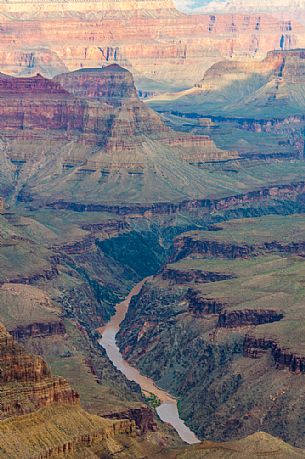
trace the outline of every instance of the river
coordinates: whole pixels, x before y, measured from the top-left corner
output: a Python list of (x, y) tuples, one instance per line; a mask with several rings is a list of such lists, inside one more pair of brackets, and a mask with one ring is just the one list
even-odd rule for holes
[(177, 400), (165, 391), (157, 387), (153, 380), (143, 375), (134, 367), (129, 364), (122, 356), (116, 342), (116, 336), (119, 330), (121, 323), (124, 319), (128, 310), (129, 304), (133, 296), (139, 293), (143, 285), (147, 279), (144, 279), (134, 287), (124, 301), (116, 305), (116, 313), (108, 324), (99, 330), (102, 336), (99, 343), (105, 350), (109, 358), (116, 368), (122, 372), (129, 380), (137, 382), (141, 387), (143, 393), (150, 393), (155, 395), (161, 402), (159, 406), (156, 410), (159, 417), (162, 421), (170, 424), (175, 429), (182, 440), (189, 444), (194, 444), (200, 442), (194, 433), (186, 426), (184, 422), (179, 416), (177, 405)]

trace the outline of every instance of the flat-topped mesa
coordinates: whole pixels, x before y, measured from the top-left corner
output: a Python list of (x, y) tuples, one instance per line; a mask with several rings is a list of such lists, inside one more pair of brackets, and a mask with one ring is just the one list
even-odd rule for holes
[(192, 164), (200, 164), (206, 162), (221, 161), (231, 159), (236, 159), (240, 156), (237, 151), (228, 151), (218, 148), (213, 140), (209, 136), (203, 135), (189, 135), (175, 133), (175, 135), (169, 136), (162, 140), (163, 144), (182, 149), (181, 159)]
[(53, 81), (43, 77), (39, 74), (33, 77), (25, 78), (16, 78), (0, 73), (0, 97), (4, 97), (11, 94), (15, 96), (23, 97), (27, 95), (32, 97), (44, 95), (46, 96), (53, 95), (68, 95), (67, 91), (64, 90), (59, 83)]
[(98, 100), (114, 106), (120, 106), (124, 100), (132, 99), (137, 101), (137, 94), (132, 75), (129, 71), (116, 64), (101, 68), (87, 69), (82, 69), (72, 72), (59, 75), (53, 78), (53, 82), (57, 83), (68, 92), (73, 95), (81, 98)]

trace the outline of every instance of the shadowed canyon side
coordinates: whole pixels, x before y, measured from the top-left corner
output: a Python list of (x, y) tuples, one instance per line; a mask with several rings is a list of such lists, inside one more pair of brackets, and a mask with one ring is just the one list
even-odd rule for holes
[(242, 60), (229, 60), (216, 63), (208, 69), (201, 80), (197, 82), (193, 89), (157, 97), (151, 100), (151, 104), (159, 109), (163, 109), (197, 113), (208, 116), (208, 115), (251, 119), (282, 119), (290, 117), (303, 117), (305, 103), (303, 91), (305, 52), (304, 48), (287, 50), (269, 51), (265, 59), (260, 61)]

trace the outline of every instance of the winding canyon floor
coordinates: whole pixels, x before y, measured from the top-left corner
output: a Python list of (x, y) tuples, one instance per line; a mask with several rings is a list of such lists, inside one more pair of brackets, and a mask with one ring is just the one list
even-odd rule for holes
[[(191, 454), (203, 454), (202, 449), (181, 450), (182, 446), (174, 430), (160, 422), (138, 385), (127, 380), (111, 363), (98, 342), (99, 336), (94, 330), (105, 325), (119, 303), (136, 283), (147, 276), (155, 275), (132, 301), (119, 335), (119, 343), (124, 357), (178, 399), (180, 415), (200, 438), (222, 441), (235, 439), (263, 430), (301, 448), (304, 426), (302, 415), (304, 395), (302, 342), (303, 250), (302, 230), (305, 225), (304, 216), (297, 214), (304, 211), (303, 186), (299, 184), (252, 195), (210, 203), (209, 213), (205, 207), (194, 207), (190, 209), (154, 209), (153, 213), (126, 209), (123, 216), (114, 207), (111, 212), (76, 212), (71, 210), (26, 208), (22, 205), (3, 211), (0, 217), (1, 227), (0, 320), (28, 352), (41, 355), (55, 374), (65, 378), (80, 395), (82, 407), (91, 413), (110, 419), (126, 419), (136, 424), (135, 439), (128, 434), (125, 443), (133, 457), (142, 458), (144, 450), (151, 457), (197, 457)], [(223, 453), (223, 446), (202, 446), (204, 454), (211, 454), (220, 447), (219, 458)], [(250, 437), (248, 447), (250, 452), (260, 444)], [(273, 438), (262, 436), (263, 441), (273, 448)], [(290, 447), (280, 444), (279, 449)]]
[(163, 387), (179, 397), (181, 414), (195, 432), (205, 439), (227, 440), (261, 430), (278, 435), (295, 445), (301, 446), (304, 431), (302, 414), (305, 402), (304, 383), (304, 325), (303, 318), (304, 296), (304, 266), (303, 215), (273, 216), (236, 220), (212, 226), (209, 231), (198, 230), (185, 233), (175, 239), (174, 263), (165, 266), (162, 271), (144, 286), (139, 296), (132, 302), (119, 334), (120, 348), (126, 358)]

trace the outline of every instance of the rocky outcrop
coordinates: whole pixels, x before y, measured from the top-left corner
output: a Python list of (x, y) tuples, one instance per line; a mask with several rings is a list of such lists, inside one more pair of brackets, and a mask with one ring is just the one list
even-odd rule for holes
[(129, 100), (137, 100), (137, 95), (132, 75), (125, 69), (116, 64), (112, 64), (104, 68), (88, 69), (82, 69), (69, 73), (62, 74), (55, 77), (53, 82), (71, 94), (79, 98), (97, 100), (108, 104), (115, 107), (121, 106), (124, 101)]
[(105, 222), (97, 223), (90, 223), (81, 225), (81, 228), (86, 231), (89, 231), (93, 233), (101, 233), (99, 232), (106, 233), (115, 234), (119, 232), (129, 228), (129, 224), (127, 222), (120, 220), (106, 220)]
[(49, 280), (53, 279), (58, 276), (58, 270), (56, 266), (54, 266), (50, 268), (52, 269), (47, 270), (43, 270), (43, 272), (37, 273), (27, 277), (22, 276), (11, 279), (6, 280), (6, 282), (16, 284), (16, 283), (23, 284), (35, 284), (37, 281), (42, 280)]
[(37, 337), (44, 337), (58, 335), (64, 335), (66, 331), (64, 323), (61, 320), (56, 322), (52, 322), (32, 323), (28, 325), (19, 325), (13, 329), (9, 330), (14, 339), (18, 341), (30, 338)]
[[(129, 418), (114, 420), (108, 420), (86, 413), (80, 406), (78, 393), (74, 391), (65, 379), (51, 375), (50, 370), (42, 358), (27, 353), (1, 325), (0, 330), (0, 447), (3, 457), (19, 458), (22, 444), (22, 457), (26, 459), (36, 458), (87, 457), (100, 457), (104, 454), (121, 452), (134, 435), (136, 426)], [(148, 419), (143, 427), (149, 424)]]
[(194, 237), (190, 236), (183, 236), (176, 238), (174, 245), (175, 245), (175, 259), (180, 259), (192, 254), (200, 254), (204, 256), (211, 257), (234, 259), (237, 258), (247, 258), (259, 255), (259, 253), (278, 253), (297, 254), (304, 257), (305, 251), (305, 241), (285, 243), (276, 241), (253, 244), (225, 242), (226, 241), (202, 240), (194, 235)]
[(75, 254), (84, 254), (94, 250), (95, 246), (95, 236), (91, 235), (81, 240), (62, 245), (59, 247), (54, 247), (55, 250), (60, 250), (65, 253), (70, 255)]
[(146, 432), (154, 431), (158, 430), (158, 426), (154, 417), (153, 413), (149, 407), (143, 405), (142, 407), (136, 408), (132, 408), (126, 411), (116, 412), (104, 415), (105, 418), (112, 419), (128, 419), (135, 422), (137, 428), (142, 435), (148, 433)]
[(268, 309), (254, 310), (245, 309), (247, 310), (230, 310), (224, 311), (220, 313), (217, 326), (221, 328), (230, 328), (246, 326), (254, 325), (258, 325), (270, 323), (278, 321), (283, 319), (284, 315), (282, 312)]
[[(143, 204), (123, 204), (119, 205), (103, 204), (96, 204), (77, 202), (70, 202), (62, 200), (54, 202), (47, 203), (47, 207), (58, 209), (68, 209), (80, 212), (107, 212), (122, 215), (134, 214), (141, 215), (147, 215), (162, 214), (169, 215), (185, 210), (196, 213), (210, 213), (219, 210), (228, 210), (246, 204), (262, 202), (275, 198), (292, 199), (305, 192), (305, 183), (301, 181), (293, 183), (274, 185), (264, 187), (258, 190), (250, 191), (243, 194), (233, 195), (218, 199), (200, 199), (187, 200), (180, 202), (158, 202), (145, 205)], [(22, 196), (20, 200), (27, 202), (32, 201), (26, 196)]]
[(202, 283), (215, 282), (233, 278), (233, 275), (226, 274), (222, 273), (212, 272), (203, 271), (194, 269), (185, 271), (182, 269), (175, 269), (169, 266), (164, 268), (162, 272), (162, 278), (166, 280), (170, 280), (172, 284), (198, 283)]
[(52, 377), (49, 369), (44, 360), (40, 357), (35, 357), (25, 352), (19, 344), (15, 342), (13, 337), (1, 325), (0, 344), (0, 367), (1, 403), (0, 418), (32, 412), (42, 407), (50, 406), (55, 403), (61, 403), (73, 405), (79, 403), (79, 396), (63, 378)]
[(296, 373), (305, 372), (305, 356), (301, 356), (282, 347), (272, 338), (261, 338), (249, 335), (246, 335), (244, 342), (244, 355), (251, 358), (259, 358), (261, 351), (265, 351), (270, 350), (275, 363), (277, 368), (281, 369), (288, 368), (292, 372)]
[(203, 298), (201, 292), (196, 291), (192, 288), (189, 288), (187, 293), (186, 298), (188, 302), (188, 307), (191, 313), (196, 315), (205, 314), (220, 314), (223, 309), (228, 305), (213, 298)]
[(199, 165), (208, 162), (233, 160), (239, 158), (239, 153), (236, 151), (226, 151), (218, 148), (210, 137), (202, 135), (177, 135), (162, 140), (163, 144), (181, 149), (181, 158), (182, 160), (194, 165)]
[(258, 249), (255, 245), (240, 244), (228, 242), (222, 242), (211, 240), (197, 240), (196, 237), (182, 236), (175, 239), (175, 248), (177, 259), (183, 258), (191, 254), (200, 254), (209, 257), (217, 257), (233, 259), (238, 258), (247, 258), (250, 256), (254, 256), (258, 253)]
[(42, 75), (38, 74), (32, 77), (17, 78), (1, 73), (0, 74), (0, 93), (1, 97), (14, 96), (17, 94), (21, 97), (30, 96), (35, 97), (36, 95), (55, 96), (67, 96), (68, 94), (58, 82), (44, 78)]

